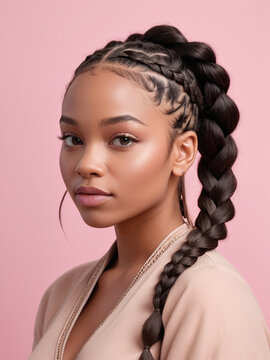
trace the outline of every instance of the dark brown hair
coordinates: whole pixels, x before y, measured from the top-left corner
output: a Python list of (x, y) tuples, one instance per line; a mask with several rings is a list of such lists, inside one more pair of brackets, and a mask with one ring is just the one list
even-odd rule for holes
[[(178, 193), (179, 205), (183, 216), (193, 228), (188, 234), (186, 240), (182, 245), (172, 256), (170, 262), (165, 265), (160, 275), (160, 281), (156, 284), (153, 299), (153, 312), (146, 320), (142, 329), (142, 340), (144, 347), (139, 360), (153, 360), (150, 347), (158, 341), (162, 341), (164, 334), (164, 329), (161, 316), (169, 291), (181, 273), (196, 262), (198, 257), (218, 246), (218, 241), (227, 238), (226, 222), (232, 219), (235, 214), (234, 205), (230, 199), (236, 189), (237, 181), (231, 168), (237, 157), (237, 147), (231, 135), (239, 122), (239, 111), (234, 101), (226, 94), (230, 83), (229, 75), (224, 68), (216, 63), (216, 57), (214, 51), (208, 44), (201, 42), (189, 42), (176, 27), (168, 25), (158, 25), (151, 28), (143, 34), (136, 33), (132, 34), (124, 41), (111, 41), (104, 47), (87, 56), (75, 71), (74, 76), (66, 88), (66, 92), (76, 76), (86, 71), (93, 71), (96, 66), (100, 66), (132, 81), (151, 93), (153, 102), (158, 106), (164, 97), (171, 104), (171, 108), (165, 113), (173, 116), (174, 120), (171, 127), (169, 151), (171, 149), (175, 136), (181, 132), (192, 130), (196, 132), (198, 139), (198, 149), (201, 155), (198, 167), (198, 176), (203, 188), (197, 201), (200, 211), (193, 225), (188, 213), (185, 197), (184, 175), (179, 178)], [(59, 216), (61, 226), (61, 206), (67, 191), (60, 202)]]

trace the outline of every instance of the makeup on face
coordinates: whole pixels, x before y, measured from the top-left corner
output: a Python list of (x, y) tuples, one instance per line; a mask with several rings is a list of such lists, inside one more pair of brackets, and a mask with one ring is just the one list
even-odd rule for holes
[[(158, 108), (154, 108), (150, 99), (142, 90), (133, 85), (130, 81), (112, 73), (100, 71), (97, 75), (81, 74), (74, 81), (68, 91), (63, 102), (60, 124), (63, 142), (60, 155), (60, 169), (68, 191), (86, 223), (91, 226), (98, 227), (106, 227), (132, 220), (137, 217), (148, 216), (146, 211), (163, 213), (156, 207), (162, 207), (171, 201), (167, 196), (171, 169), (171, 165), (168, 159), (168, 121), (158, 113)], [(93, 186), (104, 190), (111, 195), (97, 194), (76, 194), (75, 189), (80, 186)]]
[[(105, 143), (109, 143), (119, 150), (124, 151), (140, 141), (141, 134), (145, 134), (144, 127), (148, 127), (148, 125), (131, 114), (122, 114), (120, 115), (104, 118), (100, 120), (94, 130), (90, 129), (84, 130), (81, 126), (79, 121), (67, 115), (62, 115), (59, 121), (62, 135), (57, 138), (63, 141), (63, 145), (71, 149), (77, 145), (82, 145), (88, 141), (93, 143), (93, 137), (100, 137)], [(72, 131), (68, 131), (71, 127)]]

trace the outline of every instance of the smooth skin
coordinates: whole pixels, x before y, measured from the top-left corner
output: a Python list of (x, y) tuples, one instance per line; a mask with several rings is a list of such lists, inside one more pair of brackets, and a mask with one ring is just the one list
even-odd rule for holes
[[(169, 116), (162, 112), (167, 105), (162, 102), (159, 108), (153, 104), (148, 93), (131, 81), (100, 67), (93, 72), (85, 72), (76, 77), (67, 92), (62, 105), (62, 115), (76, 120), (77, 125), (71, 125), (64, 122), (60, 122), (61, 134), (72, 133), (75, 138), (69, 137), (63, 141), (59, 159), (61, 173), (68, 192), (78, 209), (85, 223), (92, 227), (102, 228), (114, 226), (116, 236), (118, 255), (102, 274), (95, 289), (76, 322), (68, 338), (65, 349), (64, 360), (72, 359), (92, 332), (108, 313), (128, 286), (140, 268), (165, 236), (184, 222), (180, 210), (177, 195), (177, 186), (179, 179), (185, 173), (195, 160), (197, 149), (197, 134), (193, 131), (187, 131), (178, 135), (174, 142), (172, 150), (168, 157)], [(113, 194), (111, 198), (101, 205), (94, 207), (87, 207), (76, 202), (75, 189), (78, 185), (89, 186), (96, 186)], [(145, 124), (129, 121), (103, 126), (99, 125), (102, 119), (126, 114), (131, 115)], [(129, 136), (130, 140), (124, 139), (118, 136)]]

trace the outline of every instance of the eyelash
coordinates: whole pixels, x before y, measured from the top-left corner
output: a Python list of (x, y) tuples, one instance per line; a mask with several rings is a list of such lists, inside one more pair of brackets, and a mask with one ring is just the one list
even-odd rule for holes
[[(112, 141), (117, 138), (127, 138), (131, 140), (135, 143), (139, 141), (138, 140), (132, 137), (125, 133), (120, 133), (122, 134), (117, 134), (112, 140)], [(62, 141), (70, 137), (73, 138), (79, 139), (75, 134), (68, 132), (61, 135), (62, 136), (57, 136), (58, 139)], [(122, 145), (124, 146), (119, 146), (122, 147), (128, 147), (133, 145)], [(66, 145), (68, 147), (73, 147), (77, 145), (72, 146)]]

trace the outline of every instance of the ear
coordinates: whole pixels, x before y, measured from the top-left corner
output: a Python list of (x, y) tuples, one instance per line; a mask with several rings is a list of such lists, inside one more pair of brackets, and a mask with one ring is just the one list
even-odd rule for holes
[(172, 167), (172, 172), (177, 176), (183, 176), (194, 161), (196, 156), (198, 144), (198, 140), (197, 135), (194, 131), (187, 131), (179, 135), (178, 135), (174, 141), (174, 152), (173, 150), (174, 155)]

